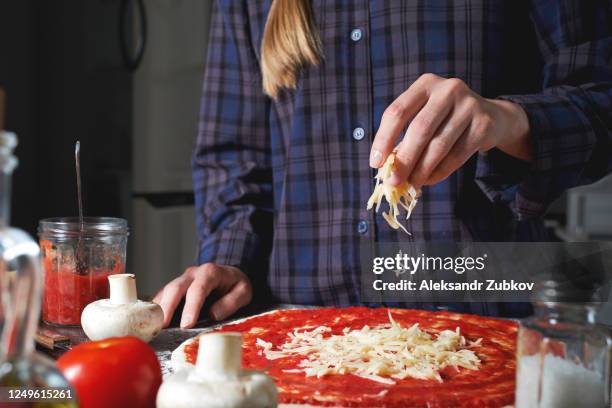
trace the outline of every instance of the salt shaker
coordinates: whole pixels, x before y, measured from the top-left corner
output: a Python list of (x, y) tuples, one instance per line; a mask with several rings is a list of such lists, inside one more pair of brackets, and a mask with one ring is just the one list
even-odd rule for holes
[(610, 386), (609, 382), (610, 364), (610, 337), (607, 329), (596, 324), (595, 319), (598, 304), (592, 301), (593, 291), (581, 289), (571, 284), (555, 281), (546, 281), (539, 285), (534, 303), (535, 315), (521, 322), (518, 335), (517, 354), (517, 375), (516, 408), (595, 408), (608, 407), (610, 403)]

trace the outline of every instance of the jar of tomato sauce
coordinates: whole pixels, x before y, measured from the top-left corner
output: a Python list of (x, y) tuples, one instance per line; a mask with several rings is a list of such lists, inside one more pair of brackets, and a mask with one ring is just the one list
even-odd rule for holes
[(43, 320), (47, 323), (64, 326), (79, 326), (81, 314), (86, 305), (96, 300), (109, 298), (108, 275), (125, 272), (125, 267), (127, 240), (129, 233), (126, 220), (117, 218), (103, 217), (84, 217), (82, 223), (75, 217), (42, 219), (38, 228), (44, 273)]

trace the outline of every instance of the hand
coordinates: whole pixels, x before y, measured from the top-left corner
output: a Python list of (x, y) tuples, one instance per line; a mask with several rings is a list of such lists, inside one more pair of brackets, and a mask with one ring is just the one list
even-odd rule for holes
[(200, 311), (207, 297), (216, 289), (222, 297), (210, 307), (210, 316), (216, 320), (223, 320), (251, 301), (252, 297), (252, 286), (247, 276), (236, 267), (207, 263), (196, 267), (190, 267), (179, 277), (170, 282), (152, 299), (161, 306), (164, 312), (164, 327), (167, 327), (178, 304), (182, 298), (186, 297), (185, 303), (180, 324), (181, 328), (190, 328), (196, 324)]
[(514, 157), (527, 161), (531, 160), (531, 146), (529, 138), (529, 124), (526, 114), (518, 104), (501, 100), (486, 99), (475, 93), (460, 79), (445, 79), (432, 74), (424, 74), (406, 91), (397, 98), (385, 111), (370, 154), (370, 165), (375, 168), (381, 167), (389, 154), (393, 150), (400, 132), (410, 122), (404, 138), (397, 147), (396, 160), (396, 170), (388, 181), (391, 185), (397, 185), (408, 179), (416, 188), (440, 182), (459, 168), (477, 151), (486, 151), (495, 147)]

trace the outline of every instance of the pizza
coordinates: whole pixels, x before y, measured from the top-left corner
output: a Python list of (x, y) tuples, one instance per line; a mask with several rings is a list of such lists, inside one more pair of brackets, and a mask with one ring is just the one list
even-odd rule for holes
[[(278, 388), (280, 407), (383, 407), (390, 408), (419, 407), (505, 407), (514, 404), (515, 380), (515, 351), (517, 324), (512, 321), (465, 314), (404, 309), (351, 307), (345, 308), (291, 309), (268, 312), (218, 327), (213, 331), (240, 332), (243, 336), (243, 368), (263, 371), (273, 378)], [(171, 361), (174, 371), (195, 363), (197, 356), (198, 336), (184, 342), (172, 354)]]

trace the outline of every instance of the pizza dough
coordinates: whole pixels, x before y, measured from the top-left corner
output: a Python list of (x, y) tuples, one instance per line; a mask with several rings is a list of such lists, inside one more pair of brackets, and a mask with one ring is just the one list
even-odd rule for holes
[[(418, 310), (391, 309), (392, 318), (405, 328), (417, 323), (421, 329), (434, 335), (443, 331), (459, 329), (470, 343), (481, 339), (479, 347), (474, 349), (482, 363), (478, 370), (458, 369), (447, 367), (442, 372), (443, 381), (406, 379), (397, 381), (395, 385), (384, 384), (347, 374), (334, 374), (321, 377), (308, 377), (302, 372), (295, 372), (304, 356), (293, 356), (269, 361), (256, 344), (258, 339), (271, 343), (276, 347), (282, 345), (296, 328), (301, 331), (323, 326), (331, 328), (333, 334), (341, 334), (343, 329), (360, 329), (366, 325), (373, 327), (389, 323), (388, 309), (350, 308), (332, 308), (285, 310), (274, 311), (244, 319), (213, 329), (217, 331), (239, 331), (244, 335), (243, 365), (248, 368), (262, 370), (268, 373), (276, 382), (282, 407), (308, 407), (331, 406), (374, 407), (383, 405), (390, 408), (411, 407), (503, 407), (511, 405), (514, 400), (515, 378), (515, 350), (517, 326), (515, 322), (472, 315)], [(197, 337), (184, 342), (172, 353), (171, 362), (173, 369), (178, 370), (195, 362), (193, 352)]]

